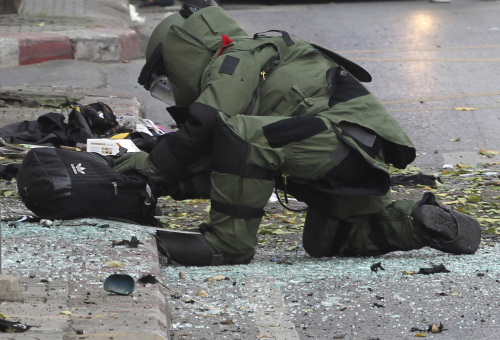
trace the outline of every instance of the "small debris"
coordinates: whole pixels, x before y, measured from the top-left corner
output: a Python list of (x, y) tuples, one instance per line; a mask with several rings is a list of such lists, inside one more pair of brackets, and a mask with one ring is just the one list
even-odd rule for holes
[(446, 269), (444, 265), (443, 264), (439, 264), (441, 265), (434, 266), (430, 268), (420, 268), (418, 274), (422, 274), (426, 275), (440, 273), (449, 273), (450, 271)]
[(225, 319), (227, 320), (223, 320), (219, 323), (221, 324), (228, 325), (233, 325), (234, 323), (235, 322), (231, 319)]
[(118, 246), (125, 245), (129, 248), (137, 248), (139, 244), (144, 244), (138, 240), (137, 237), (133, 236), (130, 241), (126, 240), (116, 241), (112, 241), (112, 247)]
[(378, 263), (372, 264), (370, 268), (372, 272), (378, 272), (378, 270), (386, 270), (382, 267), (381, 262), (376, 262)]
[(18, 321), (9, 321), (2, 318), (0, 318), (0, 332), (11, 333), (17, 333), (24, 332), (28, 330), (33, 327), (41, 327), (39, 326), (29, 325), (23, 324)]
[(293, 263), (287, 260), (281, 260), (277, 259), (276, 262), (278, 264), (285, 264), (292, 265)]
[(223, 275), (215, 275), (217, 276), (210, 277), (204, 280), (204, 282), (210, 282), (226, 280), (231, 280), (230, 278)]
[(443, 330), (443, 326), (440, 322), (440, 325), (438, 326), (435, 324), (431, 325), (430, 327), (430, 331), (433, 333), (441, 333)]
[(50, 228), (53, 224), (53, 221), (45, 219), (41, 219), (43, 220), (40, 220), (40, 225), (41, 223), (42, 227)]
[(155, 284), (159, 282), (155, 276), (155, 275), (150, 274), (146, 274), (138, 279), (138, 282), (140, 282), (144, 284)]
[(428, 186), (435, 189), (438, 185), (438, 183), (443, 183), (440, 177), (438, 176), (419, 173), (420, 174), (414, 175), (399, 175), (391, 176), (390, 181), (392, 186), (398, 185), (409, 186)]
[(433, 324), (429, 325), (427, 329), (421, 329), (417, 327), (413, 327), (409, 330), (412, 332), (421, 332), (414, 335), (416, 337), (423, 337), (427, 336), (428, 333), (440, 333), (446, 330), (442, 324), (443, 323), (439, 323), (439, 327), (437, 324)]

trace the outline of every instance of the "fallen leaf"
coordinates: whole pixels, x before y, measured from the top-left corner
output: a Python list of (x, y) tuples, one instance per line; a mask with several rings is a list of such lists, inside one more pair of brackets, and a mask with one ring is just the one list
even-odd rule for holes
[(228, 325), (233, 325), (234, 323), (235, 322), (231, 319), (225, 319), (227, 320), (223, 320), (219, 323), (221, 324)]
[(186, 212), (182, 212), (184, 213), (178, 213), (170, 215), (172, 217), (184, 217), (188, 215), (188, 213)]
[(417, 333), (413, 336), (418, 337), (425, 337), (427, 336), (427, 332), (423, 332), (425, 333)]
[(490, 150), (486, 149), (480, 149), (479, 151), (478, 149), (478, 154), (480, 154), (488, 157), (492, 157), (500, 153), (499, 152), (499, 151)]
[(441, 333), (443, 330), (443, 324), (442, 326), (441, 322), (439, 326), (435, 324), (433, 324), (433, 325), (429, 327), (428, 331), (431, 331), (431, 333)]
[(276, 263), (279, 264), (284, 264), (293, 265), (293, 263), (287, 260), (277, 260)]
[(473, 196), (469, 196), (467, 199), (467, 202), (470, 203), (479, 202), (480, 200), (479, 196), (475, 195), (471, 195)]
[(448, 141), (453, 142), (459, 142), (460, 140), (460, 138), (453, 138), (455, 139), (451, 139)]
[(104, 264), (112, 268), (124, 268), (125, 266), (122, 262), (118, 261), (106, 261)]
[(223, 275), (219, 275), (212, 277), (215, 278), (213, 279), (217, 281), (226, 280), (230, 280), (230, 278)]
[(201, 297), (207, 297), (209, 296), (208, 292), (202, 289), (203, 290), (199, 290), (196, 294), (196, 296)]
[(60, 314), (63, 315), (70, 315), (73, 313), (70, 311), (61, 311)]
[(9, 190), (2, 190), (1, 193), (4, 197), (9, 197), (13, 195), (13, 191)]
[(475, 107), (454, 107), (454, 110), (461, 111), (473, 111), (478, 109)]
[(489, 234), (500, 234), (500, 233), (497, 228), (493, 227), (491, 227), (483, 231), (484, 233)]
[(416, 273), (412, 271), (408, 271), (406, 270), (401, 272), (406, 275), (413, 275)]

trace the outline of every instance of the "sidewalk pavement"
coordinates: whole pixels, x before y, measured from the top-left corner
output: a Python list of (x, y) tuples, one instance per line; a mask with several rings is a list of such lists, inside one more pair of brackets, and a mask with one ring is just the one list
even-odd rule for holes
[[(121, 222), (93, 219), (30, 222), (22, 219), (33, 215), (21, 202), (16, 193), (15, 182), (0, 181), (0, 205), (1, 217), (0, 242), (1, 259), (0, 292), (0, 318), (5, 317), (10, 321), (36, 326), (23, 333), (2, 333), (0, 328), (0, 339), (130, 339), (169, 339), (170, 327), (164, 290), (160, 284), (142, 284), (136, 281), (143, 275), (152, 274), (161, 282), (160, 262), (154, 234), (155, 228)], [(126, 114), (140, 115), (140, 103), (135, 97), (105, 97), (89, 92), (78, 102), (84, 104), (99, 101), (109, 104), (117, 115)], [(113, 273), (125, 273), (130, 275), (136, 282), (135, 292), (128, 296), (115, 295), (104, 290), (104, 280)], [(13, 107), (0, 114), (0, 121), (4, 122), (36, 119), (38, 115), (51, 110), (41, 108)], [(134, 235), (141, 242), (137, 248), (129, 248), (125, 245), (115, 246), (112, 242), (129, 241)], [(4, 194), (7, 190), (13, 192), (12, 197)], [(55, 98), (55, 92), (47, 95)]]
[(105, 62), (135, 59), (142, 57), (137, 33), (131, 28), (132, 24), (128, 0), (22, 0), (18, 10), (19, 15), (0, 15), (0, 67), (8, 67), (38, 63), (50, 60), (71, 59), (95, 62)]
[[(0, 302), (0, 313), (9, 320), (32, 326), (28, 331), (19, 333), (0, 333), (0, 339), (98, 339), (168, 339), (170, 327), (166, 309), (165, 291), (160, 284), (143, 284), (136, 282), (135, 291), (130, 295), (117, 295), (104, 290), (103, 283), (108, 276), (115, 273), (126, 273), (136, 280), (145, 275), (153, 275), (161, 281), (161, 275), (158, 254), (152, 228), (119, 222), (96, 219), (80, 219), (76, 220), (35, 223), (2, 222), (2, 273), (19, 281), (23, 301)], [(133, 235), (141, 242), (137, 248), (113, 244), (122, 241), (129, 241)]]

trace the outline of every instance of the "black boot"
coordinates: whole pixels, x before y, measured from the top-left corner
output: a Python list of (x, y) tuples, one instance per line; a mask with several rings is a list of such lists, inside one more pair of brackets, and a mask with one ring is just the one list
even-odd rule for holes
[(206, 241), (202, 233), (198, 232), (165, 230), (157, 230), (156, 237), (159, 252), (164, 255), (170, 260), (185, 266), (200, 266), (221, 265), (225, 263), (223, 256), (215, 253), (215, 252)]
[(416, 208), (413, 214), (414, 221), (423, 229), (427, 237), (426, 241), (430, 247), (447, 253), (456, 254), (472, 254), (476, 252), (479, 246), (481, 238), (481, 228), (479, 224), (476, 220), (469, 216), (453, 210), (436, 202), (433, 194), (427, 192), (423, 198), (420, 205)]

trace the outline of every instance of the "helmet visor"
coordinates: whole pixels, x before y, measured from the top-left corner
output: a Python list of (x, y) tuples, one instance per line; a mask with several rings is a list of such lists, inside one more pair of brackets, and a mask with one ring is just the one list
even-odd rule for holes
[(168, 105), (175, 105), (175, 100), (172, 92), (172, 88), (170, 82), (166, 76), (153, 76), (154, 79), (151, 84), (150, 91), (152, 97), (161, 101)]

